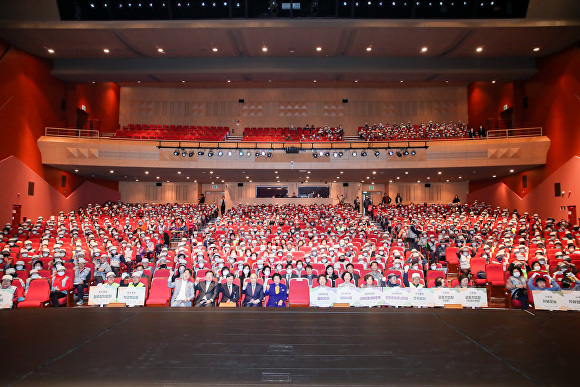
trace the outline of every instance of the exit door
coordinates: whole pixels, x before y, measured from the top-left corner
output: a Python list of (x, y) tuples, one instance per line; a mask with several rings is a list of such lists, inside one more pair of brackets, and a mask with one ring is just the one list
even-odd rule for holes
[(576, 221), (577, 220), (576, 213), (576, 206), (567, 206), (568, 214), (568, 221), (571, 225), (575, 225), (577, 224)]

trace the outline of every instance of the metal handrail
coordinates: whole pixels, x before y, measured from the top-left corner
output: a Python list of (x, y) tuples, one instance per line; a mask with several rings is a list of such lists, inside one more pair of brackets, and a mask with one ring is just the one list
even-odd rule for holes
[(62, 137), (85, 138), (99, 138), (100, 136), (98, 130), (78, 129), (65, 128), (49, 127), (45, 127), (45, 136)]
[(487, 138), (491, 138), (495, 139), (502, 138), (509, 138), (530, 137), (534, 137), (543, 136), (543, 127), (531, 127), (529, 128), (502, 129), (494, 130), (489, 130), (487, 133)]

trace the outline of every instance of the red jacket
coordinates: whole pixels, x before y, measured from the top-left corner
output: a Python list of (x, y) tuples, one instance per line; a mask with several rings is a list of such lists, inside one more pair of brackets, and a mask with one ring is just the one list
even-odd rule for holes
[(52, 277), (52, 289), (50, 290), (57, 291), (66, 291), (73, 288), (73, 279), (67, 275), (61, 276), (56, 275)]

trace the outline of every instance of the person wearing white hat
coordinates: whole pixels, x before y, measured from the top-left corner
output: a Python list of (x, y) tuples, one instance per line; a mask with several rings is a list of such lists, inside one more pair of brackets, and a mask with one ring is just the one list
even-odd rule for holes
[(0, 286), (1, 291), (11, 293), (11, 296), (9, 302), (8, 300), (3, 304), (0, 305), (0, 308), (12, 308), (14, 302), (17, 298), (17, 287), (12, 285), (13, 276), (7, 274), (2, 277), (1, 284), (1, 288)]
[(51, 302), (53, 307), (60, 307), (59, 299), (66, 297), (68, 290), (72, 289), (73, 285), (73, 281), (72, 277), (66, 275), (66, 271), (63, 265), (56, 266), (56, 271), (53, 275), (51, 279), (51, 291), (50, 296)]
[(106, 274), (106, 281), (102, 284), (98, 284), (97, 286), (109, 287), (113, 288), (117, 288), (120, 286), (119, 284), (115, 282), (115, 273), (111, 271)]
[(424, 285), (420, 283), (421, 277), (420, 273), (414, 272), (411, 277), (412, 279), (411, 283), (409, 285), (410, 288), (423, 288), (424, 286)]
[(73, 284), (77, 291), (78, 302), (77, 303), (79, 306), (84, 304), (84, 291), (87, 286), (90, 279), (90, 275), (91, 273), (89, 268), (85, 267), (86, 261), (84, 258), (78, 258), (78, 265), (74, 272), (74, 279)]

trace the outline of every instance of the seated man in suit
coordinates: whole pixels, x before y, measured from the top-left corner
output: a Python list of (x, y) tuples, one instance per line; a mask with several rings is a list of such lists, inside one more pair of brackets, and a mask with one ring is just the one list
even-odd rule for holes
[(180, 278), (173, 281), (173, 270), (170, 270), (167, 286), (170, 288), (175, 288), (170, 303), (170, 307), (191, 307), (191, 301), (195, 295), (195, 288), (194, 283), (190, 282), (189, 279), (191, 276), (191, 269), (185, 269)]
[[(196, 290), (198, 291), (198, 294), (194, 301), (194, 307), (214, 307), (214, 301), (216, 298), (218, 293), (218, 289), (217, 282), (213, 281), (214, 273), (209, 269), (206, 273), (204, 281), (199, 281), (196, 286)], [(195, 280), (198, 281), (199, 277)]]
[(311, 265), (309, 263), (306, 267), (305, 273), (302, 276), (302, 278), (304, 278), (308, 279), (309, 286), (312, 287), (313, 280), (318, 277), (313, 273), (313, 269)]
[(252, 307), (262, 307), (262, 301), (264, 297), (263, 286), (257, 283), (257, 278), (258, 278), (256, 273), (252, 273), (250, 276), (250, 283), (245, 286), (243, 291), (245, 296), (243, 306)]
[(220, 292), (222, 296), (220, 303), (224, 303), (228, 302), (232, 303), (236, 303), (236, 307), (239, 299), (240, 294), (239, 290), (239, 286), (233, 283), (234, 279), (234, 275), (231, 273), (226, 274), (226, 283), (220, 284)]

